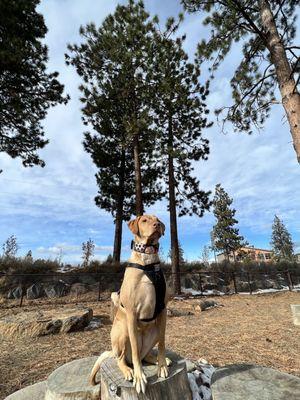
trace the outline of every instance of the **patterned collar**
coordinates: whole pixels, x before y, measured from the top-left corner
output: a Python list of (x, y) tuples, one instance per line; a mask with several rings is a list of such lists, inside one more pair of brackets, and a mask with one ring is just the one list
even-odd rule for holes
[(131, 245), (131, 249), (135, 251), (140, 253), (151, 254), (157, 254), (159, 250), (159, 244), (145, 245), (147, 244), (137, 243), (132, 240)]

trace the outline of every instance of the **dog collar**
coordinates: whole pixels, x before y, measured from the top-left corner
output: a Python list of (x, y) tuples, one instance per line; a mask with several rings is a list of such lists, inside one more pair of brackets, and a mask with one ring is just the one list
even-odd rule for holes
[(131, 249), (135, 251), (140, 253), (151, 254), (157, 254), (159, 250), (159, 244), (145, 245), (147, 244), (137, 243), (132, 240), (131, 245)]

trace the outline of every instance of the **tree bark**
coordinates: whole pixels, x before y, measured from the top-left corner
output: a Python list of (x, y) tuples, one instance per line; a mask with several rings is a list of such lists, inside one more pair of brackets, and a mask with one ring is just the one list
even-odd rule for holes
[(124, 204), (124, 195), (125, 197), (124, 188), (125, 166), (125, 152), (123, 149), (122, 154), (119, 177), (119, 189), (116, 214), (115, 223), (114, 249), (113, 252), (113, 261), (118, 263), (120, 260), (121, 251), (122, 235), (123, 210)]
[(300, 95), (296, 88), (296, 84), (291, 66), (289, 63), (284, 46), (281, 40), (275, 23), (273, 14), (268, 0), (259, 0), (261, 20), (266, 36), (266, 44), (271, 56), (271, 60), (275, 67), (277, 78), (282, 99), (282, 103), (284, 107), (290, 127), (293, 140), (293, 145), (297, 155), (298, 162), (300, 163)]
[(174, 166), (174, 162), (172, 154), (173, 148), (173, 136), (172, 117), (169, 117), (168, 126), (168, 174), (169, 196), (170, 227), (171, 245), (172, 276), (173, 288), (175, 294), (181, 294), (180, 268), (179, 261), (180, 260), (179, 247), (178, 236), (177, 223), (176, 202), (175, 187)]
[(136, 200), (136, 215), (139, 216), (143, 215), (143, 207), (142, 192), (141, 171), (140, 161), (139, 144), (138, 135), (135, 135), (133, 147), (134, 155), (135, 180)]

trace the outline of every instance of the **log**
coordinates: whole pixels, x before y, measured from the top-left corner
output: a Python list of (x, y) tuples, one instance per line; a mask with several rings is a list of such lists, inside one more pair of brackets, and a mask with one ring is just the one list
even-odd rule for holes
[(184, 359), (172, 352), (167, 352), (167, 356), (172, 360), (172, 364), (169, 368), (169, 376), (165, 379), (157, 377), (157, 365), (143, 364), (143, 369), (148, 381), (145, 395), (144, 393), (137, 394), (137, 393), (132, 383), (125, 380), (114, 358), (108, 358), (102, 363), (100, 372), (101, 376), (101, 400), (187, 400), (192, 400), (192, 397), (187, 374), (186, 363)]

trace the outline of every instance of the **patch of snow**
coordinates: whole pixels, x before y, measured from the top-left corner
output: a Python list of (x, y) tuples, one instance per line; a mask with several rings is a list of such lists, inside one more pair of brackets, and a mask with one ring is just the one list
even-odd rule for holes
[(206, 296), (221, 296), (226, 295), (224, 294), (226, 293), (215, 290), (206, 290), (202, 292), (200, 291), (195, 290), (191, 288), (182, 288), (182, 292), (186, 294), (189, 294), (193, 296), (201, 296), (199, 295)]

